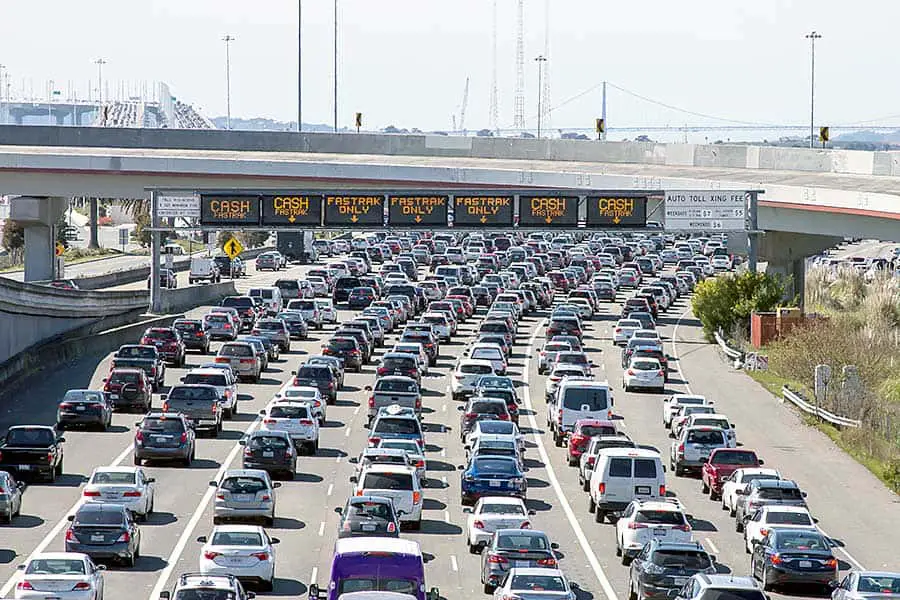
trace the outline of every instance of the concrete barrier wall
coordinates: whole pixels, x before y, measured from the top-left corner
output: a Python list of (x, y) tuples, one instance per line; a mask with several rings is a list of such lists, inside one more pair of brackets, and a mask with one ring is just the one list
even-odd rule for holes
[(433, 156), (511, 159), (529, 159), (748, 169), (779, 170), (900, 177), (900, 152), (879, 152), (718, 144), (714, 145), (672, 144), (634, 142), (601, 142), (586, 140), (572, 140), (474, 137), (470, 138), (435, 135), (353, 134), (234, 131), (27, 126), (0, 125), (0, 144), (12, 146), (70, 146), (96, 148), (145, 148), (236, 151), (301, 152), (351, 154)]
[(162, 313), (167, 314), (198, 306), (218, 304), (224, 297), (237, 294), (233, 281), (228, 281), (217, 284), (198, 285), (175, 289), (161, 289)]
[[(61, 364), (87, 357), (104, 355), (116, 349), (122, 344), (136, 343), (145, 329), (152, 326), (166, 326), (184, 315), (179, 314), (160, 317), (142, 318), (137, 314), (126, 315), (132, 322), (125, 324), (118, 320), (105, 321), (105, 327), (95, 324), (79, 328), (75, 335), (62, 335), (52, 340), (44, 340), (0, 364), (0, 396), (8, 396), (16, 392), (24, 380), (44, 369), (52, 369)], [(116, 325), (109, 329), (110, 324)]]

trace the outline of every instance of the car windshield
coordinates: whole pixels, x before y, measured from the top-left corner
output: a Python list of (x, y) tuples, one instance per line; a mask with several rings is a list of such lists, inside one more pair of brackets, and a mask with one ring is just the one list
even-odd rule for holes
[(6, 437), (6, 447), (36, 447), (41, 448), (48, 447), (54, 444), (56, 439), (55, 433), (50, 428), (16, 428), (10, 429)]
[(496, 546), (500, 549), (507, 550), (530, 550), (545, 551), (550, 548), (547, 538), (542, 535), (534, 535), (511, 533), (505, 533), (498, 535)]
[(365, 474), (363, 485), (363, 489), (400, 490), (413, 490), (413, 486), (412, 475), (408, 473), (384, 473), (370, 472)]
[(709, 568), (711, 564), (709, 556), (704, 552), (688, 550), (658, 550), (652, 553), (652, 563), (661, 567), (673, 569), (681, 569), (700, 570)]
[(211, 545), (226, 546), (251, 546), (258, 547), (263, 544), (262, 539), (260, 534), (256, 532), (240, 531), (221, 531), (214, 534), (211, 541)]
[(259, 478), (251, 477), (228, 477), (221, 484), (220, 488), (232, 493), (243, 494), (254, 494), (268, 489), (265, 481)]
[(30, 562), (25, 572), (26, 574), (45, 575), (72, 575), (85, 574), (85, 565), (83, 561), (79, 559), (68, 559), (61, 558), (57, 559), (35, 559)]
[(90, 483), (95, 484), (110, 484), (131, 485), (135, 484), (135, 473), (131, 472), (106, 472), (102, 471), (93, 474)]
[(545, 592), (566, 592), (566, 587), (563, 578), (558, 576), (542, 575), (514, 575), (509, 587), (512, 592), (524, 591)]
[(289, 443), (286, 437), (269, 435), (257, 435), (250, 438), (249, 447), (252, 449), (285, 449), (289, 447)]
[(776, 539), (776, 547), (780, 550), (815, 550), (824, 551), (829, 549), (823, 537), (816, 532), (796, 531), (782, 531), (777, 534)]
[(387, 503), (383, 502), (363, 501), (365, 502), (354, 502), (348, 505), (347, 517), (351, 517), (389, 521), (393, 519), (392, 511), (390, 507)]
[(374, 432), (379, 433), (406, 435), (416, 435), (420, 434), (419, 426), (417, 421), (413, 419), (403, 418), (379, 418), (376, 424)]
[(120, 510), (78, 510), (73, 521), (74, 525), (122, 525), (124, 520), (124, 507)]

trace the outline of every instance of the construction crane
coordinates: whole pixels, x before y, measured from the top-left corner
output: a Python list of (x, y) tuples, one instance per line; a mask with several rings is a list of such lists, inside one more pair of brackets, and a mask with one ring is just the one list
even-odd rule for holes
[(464, 134), (466, 133), (465, 126), (465, 121), (468, 102), (470, 78), (468, 76), (465, 83), (462, 101), (460, 106), (458, 122), (454, 115), (453, 118), (454, 131)]

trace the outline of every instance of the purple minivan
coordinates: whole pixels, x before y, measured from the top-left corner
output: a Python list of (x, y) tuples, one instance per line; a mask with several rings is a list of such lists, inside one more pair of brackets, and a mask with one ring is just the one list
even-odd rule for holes
[(312, 582), (309, 588), (309, 600), (338, 600), (346, 594), (374, 591), (392, 592), (409, 595), (417, 600), (439, 600), (439, 591), (435, 587), (426, 593), (424, 574), (424, 561), (418, 542), (397, 538), (373, 538), (359, 537), (339, 539), (335, 545), (330, 578), (327, 590), (320, 590), (316, 583)]

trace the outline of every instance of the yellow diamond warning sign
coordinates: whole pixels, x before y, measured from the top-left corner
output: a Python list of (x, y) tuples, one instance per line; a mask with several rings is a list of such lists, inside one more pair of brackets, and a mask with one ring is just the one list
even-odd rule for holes
[(235, 237), (231, 237), (230, 239), (223, 244), (223, 250), (228, 257), (234, 259), (242, 253), (244, 249), (241, 243)]

